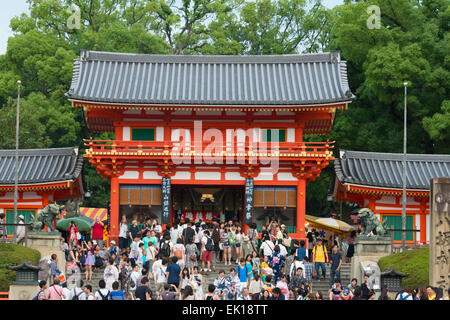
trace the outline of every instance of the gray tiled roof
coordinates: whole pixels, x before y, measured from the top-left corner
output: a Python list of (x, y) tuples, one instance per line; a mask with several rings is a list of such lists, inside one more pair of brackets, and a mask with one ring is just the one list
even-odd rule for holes
[[(398, 153), (387, 153), (365, 152), (340, 150), (340, 159), (336, 159), (334, 164), (337, 177), (340, 182), (343, 183), (392, 188), (402, 188), (402, 154)], [(407, 189), (430, 189), (430, 179), (441, 177), (450, 177), (450, 155), (412, 154), (408, 154), (406, 175), (407, 179)]]
[[(77, 179), (81, 172), (83, 163), (82, 155), (78, 153), (78, 148), (55, 148), (53, 149), (28, 149), (19, 150), (19, 184), (25, 184), (44, 183), (73, 180)], [(15, 150), (0, 150), (0, 185), (14, 185)]]
[(88, 51), (82, 51), (80, 58), (75, 60), (71, 87), (67, 95), (69, 99), (93, 102), (133, 104), (211, 105), (307, 105), (348, 102), (355, 97), (350, 91), (347, 79), (346, 62), (340, 60), (339, 52), (315, 54), (261, 56), (151, 55), (115, 53)]

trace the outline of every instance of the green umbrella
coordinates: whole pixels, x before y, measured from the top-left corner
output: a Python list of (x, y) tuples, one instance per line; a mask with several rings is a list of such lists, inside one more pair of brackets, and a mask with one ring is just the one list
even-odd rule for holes
[(83, 216), (77, 216), (79, 217), (63, 218), (57, 221), (56, 227), (57, 229), (67, 231), (71, 222), (74, 222), (80, 232), (89, 231), (91, 230), (91, 225), (93, 221), (93, 219)]

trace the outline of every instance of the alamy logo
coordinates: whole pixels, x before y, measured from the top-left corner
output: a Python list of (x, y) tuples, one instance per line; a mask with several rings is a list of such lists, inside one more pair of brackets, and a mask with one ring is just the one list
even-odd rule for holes
[(67, 20), (67, 27), (71, 30), (77, 29), (81, 29), (81, 13), (80, 8), (76, 5), (72, 4), (67, 10), (67, 13), (71, 14)]
[(381, 11), (379, 6), (374, 5), (370, 5), (367, 9), (367, 13), (370, 14), (371, 14), (366, 22), (368, 29), (380, 29), (381, 27)]

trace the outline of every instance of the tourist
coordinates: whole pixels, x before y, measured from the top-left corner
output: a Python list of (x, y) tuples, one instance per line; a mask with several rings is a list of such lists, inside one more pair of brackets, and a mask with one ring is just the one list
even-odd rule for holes
[(191, 277), (188, 269), (185, 267), (182, 271), (181, 282), (181, 286), (180, 293), (183, 294), (183, 292), (186, 286), (190, 285), (191, 279)]
[(365, 300), (362, 297), (362, 290), (361, 286), (357, 285), (355, 288), (352, 298), (352, 300)]
[(50, 265), (50, 279), (51, 281), (54, 277), (58, 277), (59, 278), (62, 273), (59, 269), (57, 265), (57, 256), (56, 254), (52, 254), (51, 256)]
[(119, 225), (119, 249), (122, 250), (128, 247), (128, 232), (129, 234), (128, 228), (127, 219), (125, 215), (122, 215), (122, 217), (121, 221)]
[(193, 271), (191, 275), (191, 283), (195, 283), (195, 285), (193, 285), (194, 293), (196, 300), (202, 300), (203, 294), (202, 283), (203, 279), (201, 273), (200, 275), (198, 266), (194, 266), (193, 269)]
[(263, 284), (260, 278), (259, 274), (254, 274), (254, 278), (250, 281), (249, 290), (250, 295), (252, 296), (252, 300), (257, 300), (260, 298), (258, 298), (260, 294), (263, 287)]
[(203, 296), (202, 299), (203, 300), (220, 300), (219, 296), (215, 294), (216, 288), (213, 283), (208, 286), (208, 293)]
[(104, 252), (97, 243), (94, 247), (95, 252), (94, 257), (94, 267), (97, 268), (102, 268), (104, 267), (106, 263), (105, 261), (106, 257)]
[(24, 216), (19, 214), (18, 221), (19, 226), (16, 226), (16, 243), (19, 244), (23, 244), (24, 246), (25, 234), (25, 226), (21, 226), (24, 225)]
[(170, 240), (170, 235), (167, 234), (161, 238), (161, 240), (159, 244), (159, 248), (158, 253), (163, 257), (170, 258), (173, 252), (173, 246)]
[(47, 288), (48, 288), (47, 283), (45, 280), (41, 280), (39, 283), (40, 290), (39, 291), (36, 295), (32, 300), (47, 300), (46, 296), (46, 292)]
[(248, 288), (244, 288), (242, 291), (242, 292), (237, 298), (237, 300), (252, 300), (251, 296), (250, 296)]
[(197, 247), (199, 251), (201, 251), (202, 245), (201, 240), (202, 242), (203, 234), (203, 228), (200, 223), (197, 222), (193, 227), (195, 234), (193, 238), (194, 238), (194, 243)]
[(112, 284), (119, 279), (119, 272), (116, 266), (115, 265), (115, 261), (113, 257), (111, 257), (104, 271), (104, 280), (106, 284), (106, 288), (110, 291), (112, 290)]
[[(155, 247), (153, 243), (154, 242), (149, 242), (148, 245), (147, 249), (144, 251), (144, 246), (146, 246), (142, 243), (139, 244), (139, 256), (138, 261), (140, 261), (142, 254), (142, 267), (148, 270), (152, 270), (152, 265), (158, 252)], [(143, 250), (144, 252), (142, 253)]]
[(53, 280), (53, 285), (49, 287), (46, 291), (45, 301), (46, 300), (62, 300), (66, 298), (66, 296), (64, 293), (62, 287), (58, 284), (60, 284), (60, 280), (58, 277), (54, 277)]
[(342, 288), (340, 282), (336, 280), (332, 281), (334, 282), (330, 288), (328, 292), (329, 292), (329, 299), (332, 300), (338, 300), (340, 295), (342, 291)]
[(431, 286), (427, 286), (426, 288), (426, 292), (427, 300), (438, 300), (437, 297), (437, 293), (435, 288)]
[(280, 249), (280, 253), (284, 258), (285, 259), (286, 259), (288, 252), (286, 248), (283, 244), (283, 240), (278, 238), (277, 243)]
[(284, 267), (284, 262), (285, 264), (284, 258), (281, 254), (280, 251), (280, 247), (281, 246), (277, 245), (274, 247), (274, 251), (272, 255), (269, 259), (271, 265), (273, 270), (274, 277), (275, 283), (279, 280), (279, 275)]
[(412, 290), (410, 288), (406, 288), (404, 289), (399, 291), (396, 296), (395, 299), (396, 300), (414, 300), (413, 297)]
[(72, 248), (73, 248), (78, 245), (78, 228), (73, 221), (71, 221), (68, 228), (69, 238), (68, 243), (69, 241), (69, 247)]
[(303, 276), (303, 269), (301, 268), (297, 268), (295, 274), (290, 282), (288, 287), (292, 289), (295, 293), (297, 295), (301, 294), (299, 293), (300, 289), (305, 287), (306, 283), (306, 279)]
[(250, 228), (247, 233), (249, 240), (249, 244), (250, 250), (257, 253), (257, 246), (258, 238), (257, 225), (254, 223), (253, 223), (249, 226)]
[(109, 296), (110, 292), (107, 288), (106, 290), (106, 284), (104, 280), (100, 280), (98, 284), (99, 286), (99, 290), (97, 290), (94, 296), (94, 300), (109, 300)]
[(253, 273), (256, 274), (256, 273), (259, 274), (261, 273), (261, 267), (260, 269), (261, 261), (261, 260), (258, 255), (257, 251), (252, 251), (252, 259)]
[(419, 287), (415, 289), (413, 293), (414, 297), (414, 300), (428, 300), (427, 298), (426, 291), (424, 287)]
[(123, 291), (119, 290), (119, 287), (120, 285), (118, 281), (114, 281), (112, 284), (112, 290), (109, 295), (109, 300), (126, 300), (125, 295)]
[(270, 239), (270, 234), (268, 230), (267, 231), (267, 227), (266, 225), (262, 225), (261, 230), (261, 239), (266, 239), (266, 238)]
[(272, 295), (271, 300), (286, 300), (285, 296), (282, 293), (280, 288), (279, 287), (275, 287), (272, 291)]
[[(173, 245), (175, 245), (176, 244), (178, 240), (182, 240), (182, 234), (183, 228), (180, 226), (179, 226), (178, 222), (175, 222), (172, 226), (170, 230), (170, 238)], [(183, 243), (182, 241), (181, 243)]]
[(326, 270), (325, 263), (328, 259), (328, 257), (326, 249), (323, 243), (322, 239), (318, 238), (317, 244), (313, 249), (313, 253), (312, 251), (313, 256), (313, 260), (315, 264), (315, 268), (317, 276), (317, 280), (320, 281), (320, 276), (319, 267), (320, 269), (321, 267), (322, 271), (323, 278), (326, 278)]
[(68, 298), (68, 300), (86, 300), (86, 296), (83, 289), (82, 288), (84, 283), (83, 280), (77, 280), (73, 289), (71, 289)]
[(213, 221), (211, 235), (211, 239), (213, 240), (214, 244), (214, 249), (212, 253), (212, 263), (211, 261), (212, 267), (212, 269), (215, 273), (216, 269), (216, 264), (218, 261), (220, 254), (220, 246), (221, 242), (220, 235), (219, 224), (217, 221)]
[(247, 269), (247, 287), (248, 287), (250, 282), (253, 278), (254, 276), (253, 272), (252, 257), (250, 254), (248, 254), (245, 259), (246, 259), (245, 265)]
[(348, 247), (346, 257), (346, 262), (349, 263), (350, 263), (352, 258), (354, 254), (354, 244), (356, 236), (356, 231), (353, 230), (347, 239)]
[(306, 237), (308, 240), (308, 253), (307, 255), (311, 261), (313, 247), (314, 245), (314, 240), (313, 233), (312, 231), (308, 231)]
[(241, 237), (242, 241), (241, 240), (242, 245), (241, 250), (242, 256), (245, 257), (249, 254), (252, 255), (253, 250), (251, 249), (250, 240), (249, 236), (245, 234), (245, 233), (242, 229), (241, 233)]
[(371, 289), (368, 282), (369, 277), (366, 273), (364, 276), (364, 280), (362, 284), (361, 285), (362, 295), (361, 297), (366, 300), (368, 300), (370, 296), (371, 290)]
[(331, 287), (335, 278), (336, 278), (338, 282), (341, 282), (341, 275), (340, 270), (342, 263), (342, 256), (340, 252), (338, 250), (338, 246), (334, 245), (332, 249), (332, 252), (330, 262), (331, 263), (330, 270), (330, 287)]
[(263, 261), (261, 264), (261, 278), (264, 283), (265, 281), (265, 277), (268, 275), (272, 274), (273, 272), (268, 263), (269, 261), (269, 260), (268, 256), (264, 256)]
[[(202, 271), (206, 273), (207, 271), (211, 272), (212, 251), (214, 251), (214, 243), (210, 236), (210, 234), (208, 230), (204, 230), (204, 235), (202, 239), (202, 258), (201, 256), (202, 264)], [(207, 269), (205, 269), (205, 264), (207, 264)]]
[(267, 275), (264, 282), (263, 283), (263, 289), (268, 290), (271, 294), (274, 287), (273, 283), (272, 282), (272, 275)]
[(147, 277), (143, 277), (137, 287), (135, 291), (135, 296), (136, 300), (151, 300), (152, 296), (152, 292), (149, 288), (149, 280)]
[(315, 295), (315, 300), (323, 300), (323, 295), (321, 291), (317, 291)]
[(240, 291), (240, 280), (234, 268), (232, 268), (231, 267), (229, 276), (227, 277), (228, 287), (228, 300), (232, 300), (236, 299), (237, 296)]
[[(186, 245), (191, 239), (194, 244), (195, 240), (194, 238), (195, 236), (195, 231), (192, 227), (192, 223), (191, 222), (187, 222), (185, 227), (182, 233), (183, 240), (183, 244)], [(185, 220), (188, 221), (188, 219)]]
[(259, 301), (260, 300), (271, 300), (271, 295), (269, 291), (265, 289), (263, 289), (260, 295)]
[(236, 263), (240, 263), (239, 262), (242, 256), (242, 231), (241, 226), (237, 226), (236, 230), (233, 235), (234, 237), (234, 243), (233, 247), (235, 251), (236, 255)]
[(224, 230), (221, 234), (221, 238), (223, 250), (223, 256), (225, 263), (225, 265), (231, 265), (231, 245), (229, 241), (229, 234), (230, 232), (228, 227), (226, 226), (225, 225)]
[(169, 263), (166, 270), (166, 281), (169, 285), (173, 285), (177, 287), (178, 288), (180, 284), (181, 278), (181, 269), (179, 265), (177, 263), (178, 259), (174, 256), (168, 259)]
[(216, 295), (218, 295), (220, 299), (220, 300), (224, 300), (225, 296), (227, 296), (229, 291), (228, 289), (229, 285), (227, 278), (225, 276), (225, 272), (224, 270), (220, 270), (219, 272), (219, 276), (214, 280), (215, 291)]
[(303, 265), (304, 269), (303, 273), (304, 279), (305, 277), (306, 284), (309, 288), (310, 291), (312, 291), (312, 279), (313, 267), (312, 263), (309, 262), (309, 257), (305, 256), (303, 258)]
[(130, 260), (132, 260), (137, 263), (137, 262), (139, 258), (139, 247), (140, 243), (143, 243), (143, 241), (141, 241), (139, 236), (137, 234), (137, 236), (133, 238), (130, 247), (130, 257), (129, 255)]
[(5, 239), (6, 237), (6, 226), (3, 224), (6, 224), (5, 215), (4, 213), (0, 213), (0, 239)]
[(175, 297), (179, 295), (178, 286), (177, 286), (173, 284), (166, 284), (168, 283), (164, 284), (164, 290), (160, 295), (160, 300), (175, 300)]
[(129, 227), (128, 234), (128, 238), (131, 240), (135, 239), (136, 237), (140, 238), (140, 234), (137, 220), (133, 218), (131, 226)]
[(119, 256), (118, 258), (119, 252), (119, 247), (116, 246), (116, 243), (113, 239), (110, 243), (110, 247), (107, 249), (106, 254), (106, 258), (108, 262), (111, 259), (109, 258), (113, 258), (115, 264), (118, 264), (119, 262)]
[(243, 258), (240, 259), (240, 263), (236, 268), (236, 272), (240, 280), (240, 285), (239, 283), (240, 290), (241, 290), (246, 287), (247, 287), (247, 283), (248, 275), (247, 269), (245, 263), (245, 259)]
[(262, 251), (262, 256), (267, 257), (265, 256), (269, 257), (273, 255), (275, 245), (274, 244), (270, 239), (270, 238), (266, 236), (267, 237), (263, 238), (263, 242), (259, 250)]
[(94, 297), (92, 293), (92, 287), (91, 285), (87, 285), (84, 287), (85, 299), (86, 300), (94, 300)]
[(197, 246), (190, 240), (186, 246), (186, 253), (185, 257), (186, 261), (186, 266), (191, 274), (193, 273), (193, 268), (197, 266), (198, 266), (197, 258), (198, 250)]
[(82, 248), (85, 250), (86, 254), (86, 258), (85, 263), (86, 271), (85, 273), (86, 277), (85, 281), (91, 281), (92, 279), (92, 269), (95, 264), (94, 257), (95, 253), (94, 248), (91, 241), (85, 242), (87, 241), (83, 241), (82, 244)]
[(285, 297), (286, 300), (289, 300), (289, 290), (287, 282), (287, 278), (285, 274), (281, 274), (280, 276), (280, 280), (277, 282), (276, 287), (280, 288), (281, 292)]
[(181, 300), (196, 300), (193, 289), (190, 285), (187, 285), (184, 289), (184, 290), (181, 296)]
[(169, 262), (169, 261), (166, 257), (159, 261), (161, 261), (161, 265), (157, 270), (155, 276), (155, 289), (158, 293), (162, 291), (167, 280), (167, 269)]
[(121, 290), (124, 292), (126, 300), (127, 298), (128, 300), (128, 295), (130, 287), (130, 279), (132, 271), (132, 267), (130, 266), (130, 262), (129, 258), (125, 256), (123, 260), (122, 259), (122, 264), (119, 268), (119, 278), (121, 286)]
[(95, 221), (93, 222), (91, 226), (92, 228), (92, 240), (96, 241), (96, 242), (100, 247), (100, 249), (103, 249), (104, 244), (103, 241), (103, 230), (104, 226), (103, 222), (100, 221), (100, 217), (96, 217)]
[(184, 268), (186, 263), (185, 264), (186, 258), (186, 250), (184, 245), (182, 239), (178, 239), (176, 244), (174, 245), (173, 246), (173, 254), (176, 258), (177, 256), (178, 262), (177, 262), (180, 266), (180, 268)]
[(294, 262), (294, 258), (296, 257), (295, 252), (296, 252), (295, 249), (291, 249), (290, 252), (290, 254), (286, 257), (284, 273), (286, 274), (289, 282), (292, 276), (291, 273), (292, 269), (291, 268)]

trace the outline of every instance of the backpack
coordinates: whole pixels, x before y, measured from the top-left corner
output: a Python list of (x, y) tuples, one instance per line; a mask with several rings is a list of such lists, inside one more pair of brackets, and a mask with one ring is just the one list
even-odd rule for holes
[(82, 291), (78, 294), (76, 294), (76, 291), (74, 287), (74, 295), (72, 299), (73, 300), (79, 300), (79, 296), (84, 292)]
[(98, 292), (101, 298), (101, 300), (108, 300), (109, 292), (110, 294), (109, 289), (106, 295), (104, 296), (101, 292), (100, 290), (96, 291)]
[(170, 246), (168, 242), (169, 241), (166, 241), (162, 243), (160, 252), (163, 256), (168, 257), (170, 256)]
[(34, 298), (31, 299), (34, 300), (38, 300), (39, 295), (45, 290), (40, 290)]
[(205, 247), (206, 251), (212, 251), (214, 250), (214, 246), (213, 242), (211, 238), (207, 237), (207, 243), (206, 241)]

